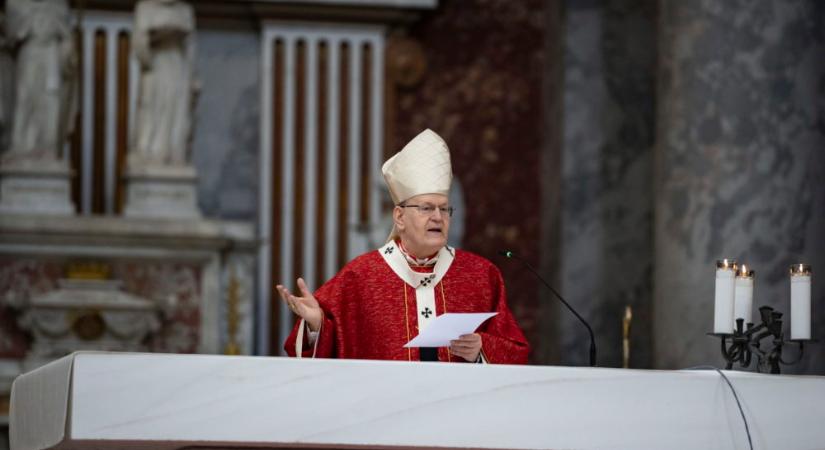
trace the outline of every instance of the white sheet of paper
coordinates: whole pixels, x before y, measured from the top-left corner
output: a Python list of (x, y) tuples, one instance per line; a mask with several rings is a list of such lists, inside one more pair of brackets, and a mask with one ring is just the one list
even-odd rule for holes
[(450, 345), (450, 341), (456, 339), (462, 335), (472, 333), (485, 321), (499, 313), (494, 312), (492, 313), (448, 313), (438, 316), (417, 336), (404, 345), (404, 348), (415, 347), (446, 347)]

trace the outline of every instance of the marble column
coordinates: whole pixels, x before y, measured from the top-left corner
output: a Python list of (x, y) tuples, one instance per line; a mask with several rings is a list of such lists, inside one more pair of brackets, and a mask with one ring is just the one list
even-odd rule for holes
[[(812, 264), (814, 271), (813, 299), (814, 337), (825, 338), (825, 186), (825, 94), (825, 5), (817, 0), (771, 2), (689, 0), (659, 2), (659, 76), (655, 186), (654, 345), (655, 367), (672, 369), (702, 364), (724, 365), (716, 340), (704, 334), (712, 329), (714, 268), (716, 258), (735, 257), (749, 263), (756, 272), (754, 306), (770, 305), (789, 315), (788, 265), (799, 261)], [(822, 344), (814, 345), (800, 364), (783, 370), (789, 373), (825, 373)]]
[[(544, 133), (542, 149), (539, 162), (540, 166), (540, 202), (541, 220), (539, 234), (540, 243), (539, 270), (552, 286), (560, 287), (561, 259), (560, 245), (561, 237), (562, 212), (561, 205), (562, 182), (561, 171), (563, 121), (562, 123), (564, 86), (563, 80), (564, 68), (559, 62), (563, 60), (564, 34), (563, 5), (556, 0), (545, 0), (544, 67), (542, 85), (544, 109), (543, 120)], [(536, 310), (536, 329), (540, 339), (532, 342), (532, 361), (542, 364), (558, 364), (561, 354), (559, 313), (563, 307), (541, 283), (537, 294), (541, 300)]]
[(14, 61), (11, 54), (12, 46), (6, 31), (7, 25), (4, 11), (0, 11), (0, 156), (7, 150), (11, 132), (11, 120), (13, 113), (14, 79)]
[[(566, 1), (566, 23), (564, 41), (564, 69), (561, 236), (561, 292), (566, 298), (593, 327), (598, 347), (597, 365), (619, 367), (622, 363), (622, 319), (626, 305), (632, 307), (630, 367), (645, 368), (651, 365), (650, 306), (651, 302), (652, 232), (651, 214), (653, 199), (651, 188), (655, 93), (655, 3), (651, 0), (611, 0), (607, 1)], [(560, 306), (557, 313), (560, 324), (560, 363), (566, 365), (587, 365), (589, 337), (586, 330), (570, 312)]]

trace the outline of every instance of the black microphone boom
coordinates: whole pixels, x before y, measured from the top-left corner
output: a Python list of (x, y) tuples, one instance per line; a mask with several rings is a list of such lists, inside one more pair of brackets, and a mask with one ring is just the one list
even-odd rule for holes
[(596, 346), (594, 334), (591, 327), (568, 303), (531, 265), (525, 260), (519, 257), (511, 251), (502, 251), (498, 252), (503, 256), (519, 260), (556, 296), (586, 327), (589, 333), (590, 339), (590, 366), (593, 367), (596, 365)]

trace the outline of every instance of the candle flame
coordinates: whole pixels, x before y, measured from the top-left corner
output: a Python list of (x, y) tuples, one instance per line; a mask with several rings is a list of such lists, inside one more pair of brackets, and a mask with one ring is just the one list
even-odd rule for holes
[(733, 270), (735, 273), (738, 269), (738, 265), (736, 259), (726, 258), (716, 260), (716, 266), (715, 264), (717, 270)]
[(793, 276), (810, 276), (812, 271), (810, 265), (802, 263), (796, 263), (791, 266), (790, 274)]

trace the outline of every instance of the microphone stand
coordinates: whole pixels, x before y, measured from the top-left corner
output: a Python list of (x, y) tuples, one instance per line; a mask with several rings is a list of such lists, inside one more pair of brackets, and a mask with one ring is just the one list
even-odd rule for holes
[(571, 312), (575, 315), (587, 329), (589, 333), (590, 341), (589, 358), (590, 356), (590, 367), (596, 367), (596, 347), (594, 334), (591, 327), (568, 303), (528, 262), (511, 251), (500, 251), (499, 253), (507, 258), (516, 259), (523, 263), (567, 308)]

